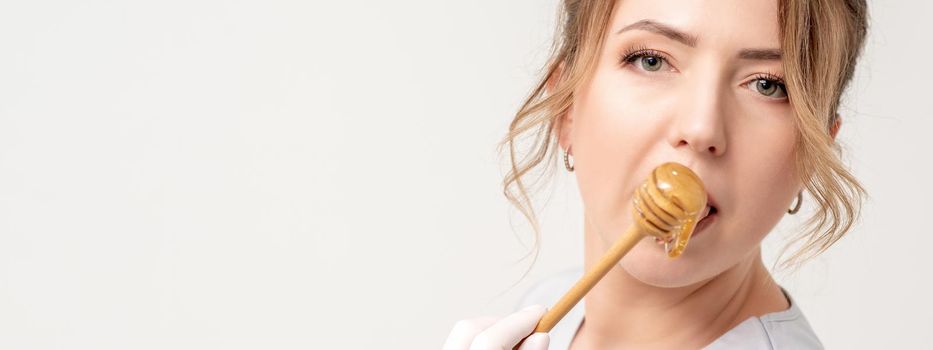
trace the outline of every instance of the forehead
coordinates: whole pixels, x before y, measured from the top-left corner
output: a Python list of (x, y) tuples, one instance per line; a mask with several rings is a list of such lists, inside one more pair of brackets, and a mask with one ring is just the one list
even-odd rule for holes
[(641, 20), (648, 19), (663, 23), (698, 37), (697, 46), (706, 47), (714, 46), (739, 47), (780, 47), (780, 41), (778, 15), (778, 0), (618, 0), (613, 11), (611, 23), (609, 28), (611, 36), (624, 26)]

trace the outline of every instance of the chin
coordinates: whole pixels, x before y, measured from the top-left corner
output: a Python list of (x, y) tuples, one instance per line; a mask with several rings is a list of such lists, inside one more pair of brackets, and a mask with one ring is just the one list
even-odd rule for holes
[[(674, 288), (687, 286), (702, 282), (711, 278), (722, 272), (714, 265), (720, 265), (715, 261), (709, 259), (712, 257), (704, 257), (697, 254), (691, 254), (689, 246), (681, 256), (673, 259), (668, 257), (662, 246), (657, 245), (653, 240), (646, 239), (633, 248), (618, 264), (632, 277), (647, 285), (664, 288)], [(693, 253), (697, 253), (696, 249)]]

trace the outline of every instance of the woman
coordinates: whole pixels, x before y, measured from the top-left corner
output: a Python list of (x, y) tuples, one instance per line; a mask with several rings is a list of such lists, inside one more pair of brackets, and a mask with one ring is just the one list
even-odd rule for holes
[[(846, 233), (857, 217), (864, 190), (840, 161), (835, 138), (843, 119), (837, 114), (840, 97), (850, 79), (866, 33), (867, 19), (865, 0), (637, 0), (611, 1), (565, 0), (560, 22), (563, 26), (545, 75), (517, 114), (503, 143), (509, 147), (513, 167), (504, 182), (506, 195), (538, 228), (526, 186), (528, 174), (556, 159), (555, 145), (564, 151), (564, 168), (575, 173), (584, 207), (584, 270), (596, 262), (631, 222), (631, 193), (654, 167), (669, 160), (683, 163), (699, 175), (708, 191), (711, 214), (700, 224), (683, 256), (671, 260), (653, 239), (642, 240), (588, 294), (551, 334), (537, 333), (524, 340), (522, 349), (692, 349), (822, 348), (820, 343), (790, 295), (774, 281), (761, 260), (760, 242), (784, 215), (796, 213), (805, 191), (815, 204), (814, 215), (795, 242), (801, 246), (782, 266), (795, 266), (823, 251)], [(524, 302), (538, 304), (498, 320), (476, 319), (457, 322), (445, 345), (445, 349), (509, 349), (530, 334), (545, 311), (580, 275), (576, 272), (535, 288)], [(519, 138), (534, 139), (529, 150), (519, 150)]]

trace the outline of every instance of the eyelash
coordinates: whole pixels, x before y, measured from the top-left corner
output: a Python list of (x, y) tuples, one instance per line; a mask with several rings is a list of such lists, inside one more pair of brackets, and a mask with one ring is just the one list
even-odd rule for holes
[[(660, 58), (662, 62), (666, 62), (669, 64), (668, 58), (662, 53), (642, 45), (638, 45), (626, 50), (619, 56), (618, 61), (620, 65), (633, 63), (636, 59), (647, 56), (651, 56)], [(770, 72), (756, 74), (756, 75), (753, 81), (761, 80), (765, 80), (780, 86), (783, 91), (787, 92), (785, 81), (783, 77), (775, 73), (768, 71)]]
[(665, 55), (658, 51), (650, 49), (645, 46), (635, 46), (625, 51), (620, 55), (618, 60), (620, 64), (631, 63), (636, 59), (641, 57), (648, 56), (652, 56), (660, 58), (663, 62), (667, 62), (668, 60)]
[(765, 73), (760, 73), (755, 76), (754, 80), (764, 80), (769, 81), (780, 86), (782, 90), (787, 91), (786, 88), (785, 81), (783, 77), (771, 72), (767, 72)]

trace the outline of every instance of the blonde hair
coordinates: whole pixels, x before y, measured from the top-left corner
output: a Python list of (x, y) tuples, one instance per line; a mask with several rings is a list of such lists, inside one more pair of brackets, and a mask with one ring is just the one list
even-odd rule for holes
[[(849, 231), (858, 218), (865, 191), (841, 160), (841, 150), (831, 134), (842, 94), (851, 78), (867, 32), (867, 7), (864, 0), (779, 0), (779, 9), (785, 82), (797, 126), (796, 159), (799, 177), (806, 190), (819, 206), (806, 223), (806, 228), (781, 250), (780, 257), (796, 242), (803, 245), (779, 265), (783, 267), (796, 267), (823, 252)], [(497, 146), (500, 154), (504, 146), (508, 148), (510, 167), (502, 182), (504, 195), (531, 224), (534, 235), (534, 256), (536, 260), (540, 246), (540, 227), (532, 201), (534, 190), (542, 181), (549, 179), (556, 167), (558, 122), (571, 105), (575, 92), (593, 73), (615, 2), (608, 0), (564, 0), (558, 14), (558, 25), (543, 75), (514, 116), (507, 134)]]

